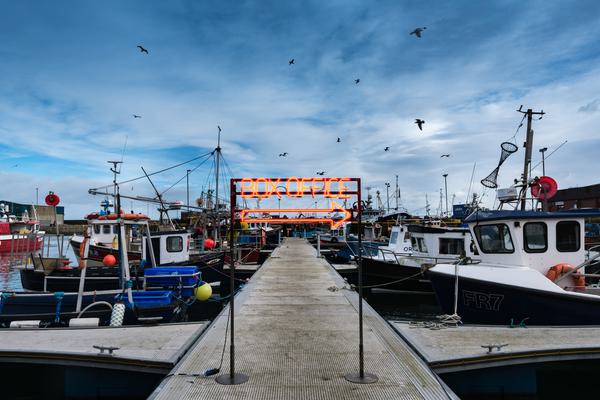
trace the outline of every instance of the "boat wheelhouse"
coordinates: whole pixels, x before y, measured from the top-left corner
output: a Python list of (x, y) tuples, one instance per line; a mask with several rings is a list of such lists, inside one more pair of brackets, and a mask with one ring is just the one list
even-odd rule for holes
[(364, 257), (364, 272), (367, 285), (381, 285), (382, 288), (411, 291), (428, 292), (432, 291), (428, 280), (423, 277), (421, 272), (423, 267), (441, 262), (451, 262), (465, 256), (476, 256), (471, 245), (472, 240), (468, 229), (463, 227), (449, 227), (434, 223), (423, 225), (412, 224), (408, 225), (399, 225), (392, 228), (388, 246), (379, 247), (376, 254), (370, 257)]
[(584, 245), (586, 218), (600, 216), (600, 210), (576, 210), (553, 212), (500, 210), (496, 211), (475, 211), (466, 220), (475, 239), (475, 245), (480, 255), (480, 262), (454, 263), (439, 263), (429, 270), (427, 274), (431, 281), (440, 304), (446, 313), (457, 313), (464, 322), (494, 324), (525, 323), (539, 325), (600, 324), (600, 299), (598, 288), (586, 287), (584, 276), (586, 266), (595, 261)]

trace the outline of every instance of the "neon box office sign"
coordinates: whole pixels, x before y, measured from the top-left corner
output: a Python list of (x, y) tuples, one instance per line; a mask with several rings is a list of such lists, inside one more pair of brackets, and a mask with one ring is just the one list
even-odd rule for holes
[[(235, 207), (237, 195), (243, 198), (255, 198), (264, 199), (274, 197), (280, 199), (284, 197), (297, 199), (305, 197), (345, 200), (355, 195), (360, 201), (360, 178), (307, 177), (290, 177), (288, 178), (239, 178), (231, 180), (232, 212)], [(329, 222), (334, 229), (352, 218), (351, 211), (332, 201), (330, 208), (322, 209), (315, 208), (251, 209), (238, 210), (241, 222), (299, 223)], [(299, 218), (276, 218), (264, 217), (265, 214), (300, 213), (312, 213), (316, 214), (338, 212), (343, 215), (341, 219), (307, 217)]]

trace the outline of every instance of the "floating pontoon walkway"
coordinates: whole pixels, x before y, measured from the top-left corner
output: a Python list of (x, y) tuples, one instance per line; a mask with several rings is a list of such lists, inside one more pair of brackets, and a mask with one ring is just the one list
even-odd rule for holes
[[(151, 398), (158, 399), (383, 399), (447, 399), (456, 397), (437, 378), (387, 323), (365, 303), (364, 312), (365, 371), (378, 375), (379, 381), (372, 384), (357, 384), (346, 381), (344, 377), (347, 373), (358, 372), (358, 296), (354, 291), (341, 289), (345, 282), (324, 259), (317, 258), (315, 250), (303, 239), (289, 239), (285, 241), (262, 266), (247, 285), (236, 297), (236, 372), (248, 374), (250, 378), (245, 384), (231, 386), (216, 384), (214, 377), (203, 377), (202, 372), (219, 366), (228, 311), (222, 312), (180, 363), (156, 389)], [(221, 373), (229, 373), (228, 343)]]
[(428, 326), (403, 322), (393, 322), (393, 326), (413, 347), (436, 372), (444, 373), (519, 364), (600, 358), (600, 327), (596, 326), (581, 327), (559, 326), (550, 327), (538, 326), (524, 327), (461, 325), (454, 328), (439, 329), (439, 325)]
[[(161, 374), (166, 374), (174, 367), (207, 326), (206, 322), (148, 326), (136, 326), (117, 328), (69, 328), (47, 329), (0, 329), (0, 363), (36, 363), (122, 370)], [(117, 348), (110, 353), (105, 349), (101, 350), (97, 347)]]

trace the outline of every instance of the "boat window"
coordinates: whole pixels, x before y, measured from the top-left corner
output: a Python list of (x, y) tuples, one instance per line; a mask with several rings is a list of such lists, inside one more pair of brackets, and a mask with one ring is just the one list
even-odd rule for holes
[(556, 247), (558, 251), (563, 252), (574, 252), (580, 250), (580, 224), (576, 221), (562, 221), (557, 223), (556, 228)]
[(114, 224), (113, 227), (113, 232), (114, 234), (118, 234), (119, 229), (119, 225)]
[(464, 253), (464, 240), (456, 238), (439, 238), (439, 254), (458, 255)]
[(183, 249), (183, 238), (179, 236), (171, 236), (166, 238), (166, 247), (168, 252), (181, 252)]
[(505, 224), (497, 224), (493, 225), (480, 225), (475, 227), (474, 230), (481, 250), (485, 253), (514, 253), (514, 247), (508, 226)]
[(398, 233), (399, 232), (395, 231), (391, 233), (390, 240), (390, 244), (396, 244), (398, 237)]
[(542, 222), (535, 222), (531, 223), (525, 223), (523, 229), (524, 241), (525, 247), (525, 251), (530, 252), (545, 252), (547, 249), (547, 227), (546, 223)]
[(102, 225), (102, 233), (105, 234), (110, 234), (111, 232), (111, 226), (109, 225)]
[(94, 233), (96, 234), (100, 234), (100, 225), (93, 225)]
[(428, 250), (426, 245), (425, 242), (424, 238), (420, 237), (411, 237), (411, 243), (413, 250), (415, 250), (419, 252), (427, 253)]

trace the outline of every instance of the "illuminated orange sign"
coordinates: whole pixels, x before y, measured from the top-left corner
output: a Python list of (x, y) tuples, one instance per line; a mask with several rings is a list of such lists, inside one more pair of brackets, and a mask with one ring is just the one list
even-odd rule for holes
[(347, 186), (347, 182), (351, 182), (352, 178), (328, 178), (320, 177), (305, 178), (291, 177), (289, 178), (244, 178), (239, 180), (240, 184), (240, 195), (244, 198), (268, 198), (274, 196), (281, 198), (282, 196), (293, 197), (304, 197), (305, 195), (318, 196), (329, 198), (347, 199), (351, 193), (351, 188)]
[[(314, 208), (306, 209), (245, 209), (240, 211), (242, 222), (255, 222), (278, 223), (330, 223), (333, 230), (345, 222), (351, 219), (352, 213), (334, 202), (332, 202), (332, 207), (328, 209), (318, 209)], [(338, 212), (342, 213), (342, 219), (334, 219), (330, 217), (305, 218), (276, 218), (264, 217), (264, 214), (275, 213), (279, 214), (288, 212), (299, 213), (318, 213), (316, 214), (326, 213), (330, 214), (334, 212)], [(259, 214), (259, 217), (252, 217), (252, 214)]]
[[(307, 196), (329, 199), (341, 199), (345, 200), (353, 196), (357, 197), (357, 203), (360, 211), (360, 178), (307, 177), (291, 177), (287, 178), (237, 178), (231, 179), (231, 203), (232, 221), (236, 212), (239, 212), (241, 222), (290, 223), (330, 223), (332, 228), (336, 228), (345, 222), (351, 220), (352, 212), (331, 201), (331, 207), (324, 209), (313, 208), (253, 209), (235, 210), (236, 197), (266, 199), (271, 197), (297, 199)], [(303, 217), (284, 218), (280, 216), (294, 213)], [(333, 218), (332, 213), (342, 214), (341, 218)], [(277, 214), (275, 218), (271, 218), (268, 214)], [(315, 217), (305, 216), (315, 213)]]

